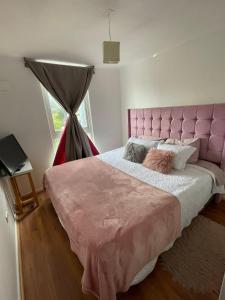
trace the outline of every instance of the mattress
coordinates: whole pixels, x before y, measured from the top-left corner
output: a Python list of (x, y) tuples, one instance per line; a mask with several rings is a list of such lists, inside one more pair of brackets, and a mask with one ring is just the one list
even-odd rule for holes
[[(209, 173), (206, 169), (188, 163), (184, 170), (172, 170), (170, 174), (163, 174), (146, 168), (140, 164), (133, 163), (124, 159), (123, 160), (124, 147), (119, 148), (96, 156), (101, 160), (122, 171), (127, 174), (136, 178), (146, 183), (173, 194), (177, 198), (181, 205), (181, 225), (183, 229), (189, 225), (194, 217), (195, 218), (212, 196), (213, 184), (214, 180), (213, 175)], [(158, 257), (150, 261), (135, 277), (132, 283), (132, 285), (139, 283), (148, 275), (149, 275), (154, 268)], [(172, 247), (174, 241), (166, 247), (165, 251)]]

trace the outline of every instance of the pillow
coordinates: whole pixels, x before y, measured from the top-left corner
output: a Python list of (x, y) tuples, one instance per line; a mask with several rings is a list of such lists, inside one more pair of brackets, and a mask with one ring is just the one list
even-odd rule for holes
[(157, 141), (162, 141), (166, 140), (163, 138), (151, 136), (146, 136), (142, 135), (137, 137), (140, 139), (148, 140)]
[(187, 139), (183, 139), (179, 140), (175, 139), (168, 139), (164, 142), (167, 144), (173, 144), (188, 145), (196, 148), (196, 150), (188, 160), (188, 163), (195, 163), (197, 162), (199, 158), (200, 144), (200, 139), (198, 138), (189, 138)]
[(154, 149), (150, 149), (146, 156), (144, 160), (143, 165), (148, 168), (154, 170), (158, 172), (165, 173), (163, 174), (169, 173), (172, 167), (172, 162), (175, 154), (173, 152), (156, 149), (152, 148)]
[(175, 157), (174, 155), (172, 166), (174, 169), (181, 170), (185, 168), (187, 161), (196, 150), (194, 147), (186, 145), (187, 146), (181, 145), (175, 145), (167, 144), (163, 143), (165, 144), (159, 144), (157, 148), (161, 150), (171, 151), (175, 153)]
[(154, 148), (153, 147), (157, 148), (158, 145), (161, 141), (148, 140), (134, 137), (130, 137), (128, 141), (129, 142), (131, 142), (136, 144), (143, 145), (146, 149), (146, 153), (150, 148)]
[(138, 163), (142, 163), (145, 157), (146, 153), (146, 148), (142, 145), (137, 144), (130, 142), (129, 141), (125, 147), (124, 155), (123, 158), (132, 162)]

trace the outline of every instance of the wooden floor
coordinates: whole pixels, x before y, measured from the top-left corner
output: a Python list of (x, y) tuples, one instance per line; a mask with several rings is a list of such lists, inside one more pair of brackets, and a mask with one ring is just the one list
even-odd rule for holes
[[(19, 223), (19, 230), (21, 253), (22, 276), (24, 295), (25, 300), (87, 300), (96, 299), (92, 296), (83, 294), (81, 288), (81, 278), (83, 269), (74, 253), (70, 249), (69, 241), (65, 232), (59, 222), (51, 203), (43, 192), (40, 196), (40, 207)], [(166, 272), (157, 264), (155, 269), (142, 283), (130, 288), (128, 292), (123, 294), (118, 294), (118, 300), (189, 300), (194, 299), (203, 300), (217, 300), (217, 295), (199, 295), (187, 290), (172, 280), (170, 274)], [(211, 203), (202, 213), (202, 214), (219, 223), (225, 226), (225, 200), (218, 205)]]

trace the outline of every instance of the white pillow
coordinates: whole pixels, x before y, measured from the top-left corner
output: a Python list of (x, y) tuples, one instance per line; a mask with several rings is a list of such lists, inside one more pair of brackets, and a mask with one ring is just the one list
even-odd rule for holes
[(147, 150), (151, 149), (152, 148), (157, 148), (158, 144), (162, 142), (163, 141), (156, 141), (148, 139), (143, 139), (134, 137), (130, 137), (128, 141), (129, 142), (135, 143), (136, 144), (143, 145), (146, 149)]
[(175, 153), (175, 155), (173, 159), (172, 166), (174, 169), (181, 170), (185, 168), (186, 164), (187, 161), (196, 150), (196, 148), (191, 146), (183, 145), (162, 144), (161, 144), (160, 143), (157, 147), (157, 148), (162, 150), (171, 151)]

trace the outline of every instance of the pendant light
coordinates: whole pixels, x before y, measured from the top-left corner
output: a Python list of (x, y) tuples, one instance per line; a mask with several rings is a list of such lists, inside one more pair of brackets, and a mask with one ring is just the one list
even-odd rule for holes
[(112, 9), (107, 9), (106, 11), (108, 18), (108, 27), (109, 37), (109, 41), (104, 41), (103, 44), (103, 63), (106, 64), (115, 64), (119, 62), (120, 60), (120, 42), (116, 42), (111, 40), (111, 13), (115, 11)]

